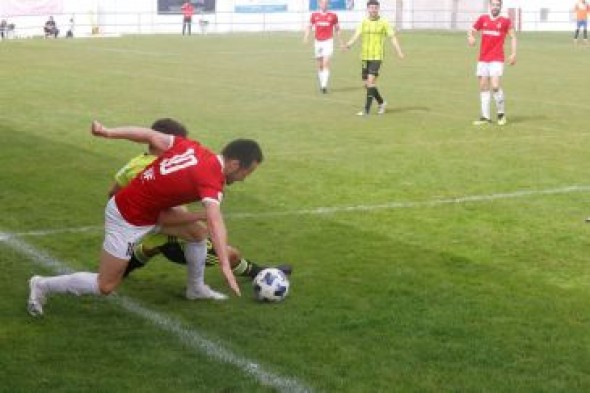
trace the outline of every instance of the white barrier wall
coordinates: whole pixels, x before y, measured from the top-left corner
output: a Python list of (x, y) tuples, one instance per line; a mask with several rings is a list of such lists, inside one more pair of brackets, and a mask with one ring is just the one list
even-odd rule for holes
[[(75, 22), (74, 35), (78, 37), (91, 36), (94, 28), (102, 35), (139, 34), (180, 34), (182, 26), (182, 15), (160, 15), (157, 10), (157, 0), (29, 0), (47, 3), (55, 2), (60, 4), (60, 13), (53, 14), (63, 37), (69, 28), (71, 17)], [(488, 0), (381, 0), (381, 14), (397, 23), (399, 29), (453, 29), (466, 30), (478, 15), (486, 11)], [(203, 32), (212, 33), (278, 31), (302, 31), (309, 17), (309, 0), (285, 0), (288, 5), (288, 12), (271, 13), (234, 13), (236, 2), (243, 4), (244, 0), (217, 0), (216, 13), (197, 15), (193, 18), (193, 32), (200, 33), (199, 22), (208, 25)], [(574, 28), (571, 9), (575, 0), (504, 0), (504, 8), (520, 9), (520, 24), (523, 31), (568, 31)], [(0, 0), (0, 17), (16, 25), (15, 35), (22, 37), (41, 36), (43, 32), (42, 28), (49, 15), (2, 15), (2, 5), (20, 0)], [(338, 12), (343, 29), (353, 29), (365, 15), (366, 0), (356, 0), (352, 10)]]

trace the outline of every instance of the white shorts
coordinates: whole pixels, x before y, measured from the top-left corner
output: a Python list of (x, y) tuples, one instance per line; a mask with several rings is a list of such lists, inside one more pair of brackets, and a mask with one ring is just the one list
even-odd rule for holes
[(327, 39), (329, 40), (325, 40), (321, 41), (315, 40), (315, 48), (314, 52), (316, 58), (325, 57), (331, 57), (333, 54), (333, 39)]
[(129, 259), (132, 255), (136, 243), (148, 233), (156, 228), (154, 225), (142, 226), (136, 226), (129, 223), (122, 217), (112, 197), (107, 204), (105, 211), (105, 235), (103, 245), (103, 249), (111, 255), (121, 259)]
[(500, 77), (503, 75), (504, 63), (502, 62), (481, 62), (481, 61), (477, 63), (476, 76), (481, 77)]

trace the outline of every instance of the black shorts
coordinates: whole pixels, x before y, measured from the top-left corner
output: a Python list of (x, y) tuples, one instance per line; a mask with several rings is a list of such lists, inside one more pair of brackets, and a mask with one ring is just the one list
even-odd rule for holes
[(362, 63), (362, 80), (367, 80), (369, 74), (375, 76), (376, 78), (379, 74), (379, 71), (382, 61), (380, 60), (363, 60)]

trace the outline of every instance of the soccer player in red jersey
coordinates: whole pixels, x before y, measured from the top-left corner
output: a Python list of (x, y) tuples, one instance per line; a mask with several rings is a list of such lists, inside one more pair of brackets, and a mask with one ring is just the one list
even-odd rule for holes
[(311, 14), (310, 20), (305, 32), (303, 42), (307, 43), (312, 29), (315, 29), (315, 37), (314, 52), (317, 64), (319, 85), (323, 94), (327, 93), (327, 89), (330, 72), (330, 60), (333, 53), (333, 38), (335, 33), (338, 38), (340, 46), (342, 46), (338, 16), (334, 13), (328, 11), (328, 0), (319, 0), (319, 11)]
[(186, 30), (188, 29), (188, 35), (191, 35), (192, 17), (194, 13), (194, 6), (192, 5), (190, 1), (186, 1), (181, 7), (181, 10), (183, 14), (183, 24), (182, 35), (185, 35)]
[[(164, 152), (129, 184), (110, 199), (105, 210), (105, 236), (101, 253), (98, 273), (81, 272), (50, 277), (33, 276), (29, 281), (30, 291), (28, 306), (29, 313), (34, 316), (42, 315), (47, 296), (54, 293), (105, 295), (112, 293), (121, 282), (135, 244), (158, 225), (164, 228), (183, 223), (203, 219), (203, 212), (176, 214), (174, 207), (198, 200), (202, 203), (209, 233), (219, 260), (219, 264), (226, 281), (236, 295), (240, 296), (240, 289), (230, 266), (227, 250), (227, 233), (220, 206), (223, 196), (224, 185), (242, 181), (252, 173), (263, 160), (262, 150), (254, 140), (240, 139), (230, 142), (218, 156), (196, 141), (176, 136), (163, 134), (147, 128), (135, 127), (108, 128), (95, 121), (91, 128), (92, 135), (112, 139), (125, 139), (140, 143), (148, 143)], [(203, 231), (203, 241), (191, 243), (194, 247), (191, 251), (200, 258), (206, 258), (206, 231)]]
[(500, 15), (502, 0), (490, 0), (490, 12), (480, 16), (468, 32), (468, 42), (471, 47), (476, 43), (475, 33), (480, 32), (481, 36), (481, 42), (479, 58), (476, 73), (479, 79), (481, 110), (480, 119), (473, 122), (474, 125), (483, 125), (491, 123), (490, 106), (492, 94), (496, 104), (497, 114), (497, 121), (499, 125), (505, 125), (507, 121), (505, 111), (505, 102), (504, 93), (501, 87), (501, 78), (503, 74), (505, 57), (504, 52), (504, 44), (507, 34), (511, 39), (511, 52), (507, 62), (511, 65), (515, 65), (517, 41), (510, 19)]

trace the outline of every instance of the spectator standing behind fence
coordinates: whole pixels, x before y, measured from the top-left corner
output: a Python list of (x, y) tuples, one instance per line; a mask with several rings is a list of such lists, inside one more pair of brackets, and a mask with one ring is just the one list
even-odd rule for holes
[(4, 18), (0, 23), (0, 37), (3, 41), (4, 38), (7, 38), (8, 28), (8, 24), (6, 20)]
[(181, 7), (181, 9), (183, 13), (183, 26), (182, 33), (184, 36), (187, 29), (188, 27), (188, 35), (191, 35), (192, 17), (194, 13), (194, 6), (188, 1), (186, 1)]
[(53, 18), (53, 16), (50, 16), (48, 20), (46, 22), (44, 26), (45, 39), (51, 36), (55, 38), (59, 35), (59, 31)]
[(579, 0), (574, 7), (574, 12), (576, 19), (576, 28), (574, 38), (574, 44), (577, 45), (579, 33), (580, 29), (583, 29), (584, 44), (588, 44), (587, 29), (587, 21), (588, 13), (590, 10), (590, 6), (586, 2), (586, 0)]

